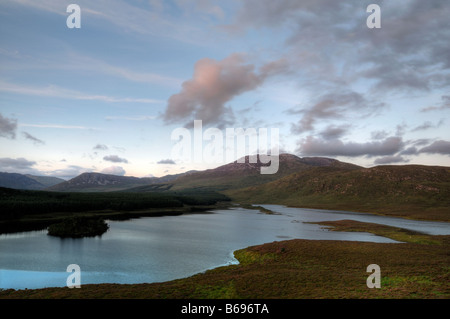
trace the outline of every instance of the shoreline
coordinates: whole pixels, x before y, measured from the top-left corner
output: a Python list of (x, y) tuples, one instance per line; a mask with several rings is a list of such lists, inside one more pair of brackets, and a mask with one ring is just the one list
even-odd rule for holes
[(62, 221), (66, 218), (74, 217), (78, 216), (83, 217), (98, 217), (107, 220), (127, 220), (136, 218), (147, 217), (180, 216), (179, 215), (195, 213), (206, 213), (211, 210), (229, 207), (225, 202), (214, 205), (194, 206), (173, 207), (165, 208), (153, 208), (130, 211), (115, 211), (111, 210), (89, 211), (72, 213), (62, 212), (55, 212), (47, 214), (36, 215), (21, 219), (5, 221), (0, 221), (0, 235), (18, 233), (23, 232), (44, 230), (51, 225)]
[[(197, 298), (200, 289), (208, 295), (200, 298), (212, 298), (211, 293), (216, 294), (221, 298), (236, 297), (229, 291), (236, 289), (228, 282), (254, 272), (259, 273), (259, 266), (265, 269), (268, 264), (273, 264), (270, 269), (275, 271), (281, 279), (290, 272), (283, 274), (282, 267), (278, 263), (283, 260), (285, 254), (290, 253), (290, 258), (301, 259), (294, 264), (301, 269), (310, 267), (320, 269), (326, 264), (335, 262), (336, 255), (332, 251), (337, 250), (349, 255), (344, 258), (361, 255), (366, 262), (373, 261), (372, 253), (377, 251), (376, 260), (386, 255), (391, 259), (399, 259), (401, 271), (411, 275), (411, 267), (415, 269), (412, 276), (407, 283), (408, 287), (414, 292), (413, 281), (421, 285), (429, 280), (433, 282), (433, 287), (428, 287), (424, 284), (423, 288), (427, 290), (426, 298), (432, 298), (437, 290), (427, 291), (431, 288), (440, 287), (438, 297), (450, 298), (450, 292), (446, 293), (447, 285), (444, 277), (449, 276), (448, 267), (449, 258), (446, 253), (450, 247), (450, 235), (426, 235), (396, 227), (350, 220), (314, 222), (312, 223), (334, 228), (330, 231), (363, 231), (397, 240), (401, 238), (403, 241), (399, 243), (379, 243), (351, 241), (292, 239), (252, 246), (236, 250), (233, 254), (239, 263), (218, 266), (201, 272), (188, 277), (164, 282), (132, 284), (114, 284), (108, 283), (83, 285), (81, 289), (70, 289), (66, 287), (59, 287), (32, 289), (6, 289), (0, 290), (0, 298), (109, 298), (127, 298), (126, 295), (132, 292), (139, 298), (147, 298), (147, 294), (151, 294), (152, 298), (174, 298), (178, 300), (177, 289), (188, 289), (190, 293), (180, 298)], [(413, 275), (421, 266), (420, 273), (438, 272), (437, 278), (442, 278), (443, 282), (438, 283), (424, 275)], [(398, 290), (388, 290), (386, 298), (397, 298)], [(422, 265), (416, 265), (418, 259), (421, 260), (425, 252), (431, 254)], [(339, 275), (350, 270), (330, 268), (330, 272)], [(218, 285), (217, 288), (206, 287), (197, 281), (206, 280), (210, 286)], [(394, 279), (388, 279), (384, 278), (384, 286), (392, 285), (389, 280), (394, 280), (395, 284), (400, 284)], [(440, 260), (441, 266), (433, 266), (434, 258)], [(161, 294), (166, 290), (167, 297), (152, 294), (157, 292)], [(305, 298), (318, 298), (315, 292)], [(317, 280), (316, 276), (312, 276), (302, 280)], [(311, 259), (302, 260), (304, 254), (310, 255)], [(376, 298), (384, 298), (382, 294), (373, 293)], [(324, 249), (330, 251), (329, 255), (323, 253)], [(258, 277), (267, 284), (267, 279)], [(430, 267), (425, 267), (427, 262), (431, 263)], [(373, 252), (367, 253), (368, 246)], [(371, 291), (367, 297), (364, 293), (364, 298), (370, 297)], [(325, 293), (331, 293), (326, 288)], [(338, 265), (344, 261), (338, 261)], [(236, 277), (236, 271), (240, 274)], [(223, 276), (228, 279), (225, 282)], [(268, 298), (279, 298), (273, 296)]]

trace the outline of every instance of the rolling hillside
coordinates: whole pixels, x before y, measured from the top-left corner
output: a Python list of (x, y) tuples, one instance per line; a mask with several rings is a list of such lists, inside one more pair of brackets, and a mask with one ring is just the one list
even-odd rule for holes
[(311, 169), (315, 167), (333, 167), (351, 170), (360, 168), (359, 166), (328, 158), (310, 157), (301, 158), (290, 154), (280, 154), (279, 159), (279, 169), (277, 173), (265, 175), (260, 173), (260, 167), (266, 165), (261, 163), (258, 158), (257, 163), (250, 163), (247, 155), (245, 163), (235, 162), (220, 166), (216, 168), (193, 173), (179, 178), (174, 181), (173, 189), (198, 188), (208, 188), (223, 191), (233, 189), (237, 189), (271, 182), (294, 173)]
[(407, 217), (446, 220), (450, 221), (450, 167), (412, 165), (404, 165), (402, 166), (379, 166), (371, 168), (347, 169), (339, 167), (316, 167), (298, 172), (274, 181), (261, 185), (225, 191), (224, 193), (236, 201), (260, 204), (280, 204), (299, 207), (351, 210), (355, 211), (381, 213)]

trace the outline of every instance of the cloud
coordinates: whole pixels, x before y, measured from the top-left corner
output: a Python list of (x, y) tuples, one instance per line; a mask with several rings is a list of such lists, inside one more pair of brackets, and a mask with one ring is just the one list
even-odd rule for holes
[(411, 130), (412, 132), (426, 130), (432, 128), (437, 128), (444, 124), (444, 120), (442, 119), (436, 124), (431, 123), (433, 122), (427, 121)]
[(377, 140), (385, 139), (385, 138), (390, 134), (383, 130), (377, 130), (379, 131), (375, 131), (371, 133), (371, 138)]
[(75, 165), (70, 165), (65, 168), (55, 170), (47, 173), (46, 175), (57, 177), (65, 179), (70, 179), (75, 177), (83, 173), (89, 172), (93, 171), (90, 169)]
[(293, 108), (287, 111), (290, 114), (302, 114), (302, 118), (294, 125), (292, 127), (293, 132), (298, 133), (314, 130), (316, 124), (318, 120), (328, 120), (345, 119), (349, 117), (353, 114), (357, 114), (357, 118), (366, 117), (372, 115), (379, 111), (381, 108), (385, 106), (384, 103), (375, 103), (368, 100), (359, 93), (351, 91), (344, 92), (340, 92), (328, 93), (318, 97), (315, 102), (313, 102), (311, 106), (302, 106)]
[(8, 138), (13, 139), (16, 137), (17, 122), (17, 120), (4, 117), (0, 113), (0, 137), (4, 137)]
[(312, 136), (309, 136), (299, 141), (297, 151), (304, 156), (346, 156), (350, 157), (367, 156), (369, 157), (374, 156), (392, 155), (400, 151), (403, 147), (404, 143), (400, 137), (389, 137), (381, 141), (363, 143), (349, 142), (345, 143), (340, 140), (328, 140), (318, 139)]
[(379, 4), (382, 9), (382, 29), (376, 30), (367, 28), (366, 21), (368, 14), (365, 9), (370, 2), (323, 0), (278, 0), (248, 0), (243, 2), (236, 17), (228, 29), (242, 34), (249, 30), (268, 29), (272, 32), (290, 30), (290, 34), (285, 39), (285, 46), (288, 50), (285, 55), (292, 67), (298, 70), (303, 76), (305, 84), (309, 82), (312, 86), (337, 85), (341, 87), (366, 79), (371, 80), (371, 87), (376, 93), (421, 91), (425, 92), (434, 88), (445, 88), (450, 82), (450, 58), (447, 45), (450, 41), (450, 30), (447, 26), (450, 9), (446, 0), (423, 1), (419, 0), (410, 0), (405, 3), (380, 0)]
[[(273, 76), (280, 72), (283, 68), (283, 62), (272, 62), (262, 66), (258, 74), (255, 70), (255, 65), (247, 63), (243, 55), (234, 53), (220, 61), (207, 58), (202, 59), (196, 62), (192, 79), (188, 80), (183, 83), (181, 92), (175, 94), (170, 97), (164, 114), (164, 119), (166, 123), (180, 122), (197, 119), (202, 120), (204, 124), (218, 124), (222, 126), (232, 121), (234, 117), (233, 110), (225, 105), (235, 97), (241, 94), (255, 89), (261, 85), (269, 76)], [(193, 125), (189, 121), (187, 125)]]
[(11, 93), (44, 97), (60, 98), (78, 100), (93, 101), (97, 101), (111, 103), (145, 103), (149, 104), (156, 103), (160, 103), (163, 101), (154, 99), (142, 98), (116, 97), (104, 95), (95, 95), (59, 87), (54, 85), (50, 85), (43, 87), (35, 87), (19, 85), (2, 81), (0, 81), (0, 91)]
[(120, 163), (120, 162), (124, 163), (128, 163), (128, 160), (120, 157), (116, 155), (110, 155), (103, 157), (103, 160), (112, 162), (116, 163)]
[(106, 116), (105, 119), (109, 121), (110, 120), (123, 120), (136, 121), (140, 121), (153, 120), (157, 118), (158, 117), (154, 116), (141, 115), (139, 116)]
[(124, 176), (126, 172), (122, 167), (118, 166), (111, 166), (102, 170), (101, 173), (115, 175)]
[(225, 14), (221, 7), (215, 5), (209, 0), (176, 0), (175, 3), (187, 12), (193, 10), (205, 15), (213, 17), (220, 20), (223, 19)]
[(114, 65), (110, 65), (102, 60), (94, 59), (90, 57), (77, 55), (72, 53), (70, 56), (71, 60), (71, 67), (78, 69), (83, 69), (89, 71), (95, 70), (95, 73), (103, 73), (109, 75), (120, 77), (133, 82), (162, 85), (169, 87), (179, 87), (182, 81), (180, 79), (166, 76), (154, 73), (140, 72)]
[(95, 150), (105, 151), (109, 149), (108, 148), (106, 145), (102, 144), (98, 144), (92, 148)]
[(413, 146), (411, 147), (410, 147), (404, 150), (399, 154), (401, 155), (416, 155), (418, 152), (417, 148)]
[(442, 96), (441, 97), (442, 101), (440, 105), (438, 106), (432, 106), (424, 108), (420, 111), (424, 112), (435, 111), (440, 111), (450, 109), (450, 95), (444, 95)]
[(35, 161), (31, 161), (27, 160), (24, 158), (15, 158), (17, 159), (9, 158), (0, 158), (0, 170), (5, 171), (27, 170), (30, 170), (36, 163)]
[(347, 133), (350, 127), (350, 125), (344, 125), (338, 126), (330, 125), (324, 130), (319, 133), (320, 136), (326, 140), (331, 140), (340, 138)]
[(165, 160), (161, 160), (156, 163), (158, 164), (176, 164), (175, 161), (174, 161), (170, 159), (163, 159)]
[(434, 142), (430, 145), (423, 148), (419, 150), (419, 153), (426, 153), (437, 154), (450, 155), (450, 141), (439, 140)]
[(88, 130), (92, 130), (96, 128), (92, 128), (83, 126), (72, 125), (54, 124), (29, 124), (23, 123), (18, 125), (21, 127), (26, 127), (45, 128), (64, 129), (73, 129)]
[[(87, 23), (104, 24), (106, 23), (109, 27), (129, 36), (138, 37), (148, 40), (152, 36), (162, 37), (187, 43), (192, 43), (200, 45), (204, 43), (207, 32), (201, 28), (187, 23), (184, 19), (180, 19), (180, 15), (170, 16), (164, 14), (162, 10), (164, 6), (158, 6), (158, 1), (150, 0), (147, 9), (145, 1), (138, 6), (121, 0), (98, 1), (82, 0), (76, 2), (82, 9), (82, 15), (89, 18), (86, 19)], [(15, 1), (14, 5), (22, 5), (28, 9), (32, 8), (47, 11), (67, 18), (66, 5), (59, 0), (43, 0), (38, 2), (31, 0)], [(168, 6), (172, 7), (174, 5), (170, 4)]]
[(37, 138), (26, 132), (22, 132), (22, 134), (26, 139), (30, 140), (35, 144), (37, 145), (40, 144), (42, 145), (46, 143), (45, 142)]
[(405, 163), (410, 161), (408, 160), (403, 158), (402, 156), (398, 155), (396, 156), (386, 156), (381, 158), (377, 158), (374, 162), (376, 164), (383, 164), (400, 163)]

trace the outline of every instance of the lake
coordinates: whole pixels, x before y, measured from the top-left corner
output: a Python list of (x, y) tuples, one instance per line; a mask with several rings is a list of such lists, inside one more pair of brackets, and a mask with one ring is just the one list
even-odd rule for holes
[(219, 266), (237, 263), (232, 251), (250, 246), (281, 240), (295, 239), (363, 241), (386, 243), (395, 243), (393, 240), (367, 233), (347, 232), (332, 232), (319, 225), (302, 223), (334, 220), (351, 219), (366, 222), (370, 222), (405, 228), (435, 235), (450, 235), (450, 223), (407, 220), (362, 213), (284, 207), (279, 205), (260, 205), (279, 213), (271, 215), (252, 210), (237, 208), (225, 210), (215, 210), (210, 213), (187, 214), (178, 216), (146, 217), (124, 221), (108, 221), (110, 229), (100, 237), (76, 239), (64, 239), (48, 236), (46, 230), (0, 235), (0, 288), (29, 289), (48, 287), (66, 287), (66, 280), (69, 275), (66, 271), (68, 264), (78, 264), (81, 269), (81, 284), (98, 283), (146, 283), (167, 281), (193, 275)]

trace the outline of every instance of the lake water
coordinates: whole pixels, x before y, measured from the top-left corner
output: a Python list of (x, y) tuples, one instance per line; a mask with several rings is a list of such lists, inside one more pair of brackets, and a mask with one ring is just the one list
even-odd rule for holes
[(76, 239), (64, 239), (48, 236), (46, 231), (37, 231), (0, 235), (0, 289), (12, 288), (16, 289), (66, 286), (66, 281), (70, 273), (66, 272), (67, 266), (75, 263), (81, 267), (81, 284), (96, 283), (126, 283), (161, 282), (189, 276), (218, 266), (238, 263), (233, 256), (233, 251), (253, 245), (290, 239), (337, 240), (363, 241), (391, 243), (396, 241), (367, 233), (345, 232), (331, 232), (318, 225), (302, 223), (309, 222), (349, 219), (383, 224), (400, 227), (432, 234), (450, 234), (450, 223), (417, 221), (366, 214), (337, 211), (292, 208), (276, 205), (262, 205), (280, 214), (273, 215), (263, 214), (258, 211), (238, 208), (226, 210), (216, 210), (211, 213), (188, 214), (179, 216), (148, 217), (123, 221), (108, 221), (110, 229), (100, 237)]

